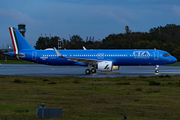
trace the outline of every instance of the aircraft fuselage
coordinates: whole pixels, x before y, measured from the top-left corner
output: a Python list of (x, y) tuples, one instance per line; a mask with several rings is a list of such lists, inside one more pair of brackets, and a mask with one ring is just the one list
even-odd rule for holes
[[(174, 63), (176, 60), (177, 62), (176, 58), (170, 55), (168, 54), (170, 53), (160, 50), (59, 50), (61, 54), (65, 57), (72, 58), (89, 59), (96, 60), (109, 61), (113, 61), (113, 65), (123, 66), (130, 65), (164, 65)], [(65, 58), (61, 58), (57, 56), (56, 52), (53, 50), (32, 50), (30, 51), (21, 51), (22, 54), (25, 54), (25, 57), (23, 57), (20, 59), (26, 60), (32, 62), (43, 64), (54, 65), (85, 65), (87, 64), (80, 63), (73, 61), (71, 61)], [(164, 56), (164, 54), (166, 54), (169, 56)]]

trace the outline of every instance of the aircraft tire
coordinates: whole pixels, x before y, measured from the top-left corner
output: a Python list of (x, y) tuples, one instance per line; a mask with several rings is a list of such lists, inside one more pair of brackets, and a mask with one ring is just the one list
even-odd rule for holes
[(94, 68), (92, 68), (91, 71), (92, 73), (96, 73), (96, 69)]
[(159, 70), (155, 70), (155, 73), (159, 73)]
[(86, 74), (90, 74), (91, 73), (90, 69), (86, 69), (85, 72)]

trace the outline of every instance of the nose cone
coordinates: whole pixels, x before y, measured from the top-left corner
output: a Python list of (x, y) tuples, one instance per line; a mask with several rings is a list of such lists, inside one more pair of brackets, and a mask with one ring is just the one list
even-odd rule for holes
[(170, 60), (171, 63), (176, 63), (177, 61), (178, 60), (174, 57), (173, 56)]

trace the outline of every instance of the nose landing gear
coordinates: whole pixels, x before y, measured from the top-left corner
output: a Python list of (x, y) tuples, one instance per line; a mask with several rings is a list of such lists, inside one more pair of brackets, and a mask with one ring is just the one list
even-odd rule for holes
[(155, 68), (155, 73), (159, 73), (158, 67), (159, 69), (159, 65), (156, 65)]

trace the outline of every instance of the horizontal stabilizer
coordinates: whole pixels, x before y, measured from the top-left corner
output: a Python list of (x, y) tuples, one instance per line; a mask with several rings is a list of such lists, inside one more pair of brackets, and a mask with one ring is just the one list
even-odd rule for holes
[(17, 59), (25, 57), (25, 54), (20, 54), (8, 53), (3, 53), (6, 55), (12, 55), (16, 57)]

